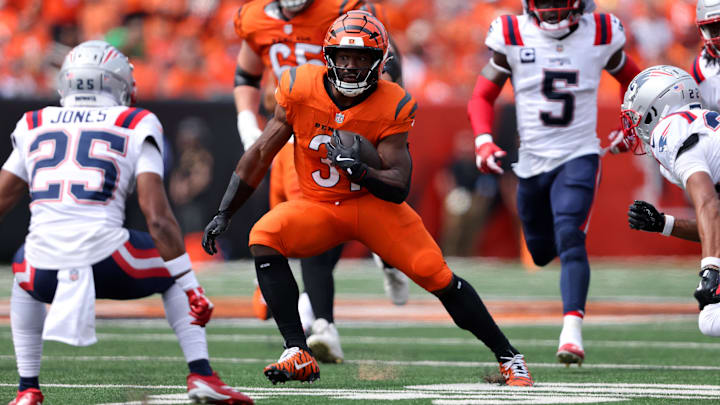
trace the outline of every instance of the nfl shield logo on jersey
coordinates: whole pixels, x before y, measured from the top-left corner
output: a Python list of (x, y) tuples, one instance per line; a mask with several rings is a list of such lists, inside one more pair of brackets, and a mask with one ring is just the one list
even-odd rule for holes
[(292, 33), (293, 29), (293, 28), (292, 24), (285, 24), (283, 28), (283, 30), (286, 35), (290, 35)]
[(524, 48), (520, 49), (520, 59), (521, 63), (534, 63), (535, 61), (535, 49), (533, 48)]
[(340, 113), (337, 113), (335, 117), (335, 119), (336, 123), (340, 124), (343, 123), (344, 119), (344, 114)]

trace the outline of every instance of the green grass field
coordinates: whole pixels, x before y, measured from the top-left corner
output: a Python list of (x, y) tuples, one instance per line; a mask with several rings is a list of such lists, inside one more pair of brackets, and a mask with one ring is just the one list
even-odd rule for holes
[[(719, 370), (720, 340), (702, 336), (697, 328), (696, 316), (653, 317), (641, 323), (627, 323), (620, 317), (611, 321), (595, 322), (589, 312), (584, 330), (587, 359), (584, 366), (567, 368), (557, 363), (554, 356), (561, 319), (548, 324), (500, 324), (512, 342), (525, 354), (537, 386), (524, 389), (485, 383), (484, 377), (498, 374), (493, 355), (468, 333), (448, 324), (385, 322), (349, 322), (337, 317), (346, 359), (344, 365), (321, 365), (321, 379), (312, 385), (296, 383), (274, 386), (263, 377), (261, 369), (281, 355), (281, 340), (273, 322), (249, 320), (214, 320), (207, 329), (212, 365), (228, 383), (253, 397), (260, 404), (513, 404), (623, 403), (638, 404), (688, 404), (720, 402)], [(46, 341), (41, 377), (46, 404), (187, 404), (185, 384), (186, 367), (174, 336), (163, 320), (107, 320), (98, 322), (98, 344), (83, 349)], [(691, 293), (698, 280), (695, 261), (648, 261), (598, 262), (593, 266), (590, 301), (693, 303)], [(557, 264), (536, 272), (527, 272), (515, 263), (455, 259), (449, 263), (454, 270), (472, 283), (486, 301), (516, 299), (533, 306), (533, 300), (559, 299)], [(344, 261), (336, 272), (337, 298), (383, 298), (380, 272), (368, 261)], [(210, 268), (199, 277), (213, 296), (249, 296), (252, 291), (253, 270), (249, 262), (236, 262)], [(13, 398), (17, 381), (9, 325), (0, 326), (0, 403)], [(9, 296), (10, 272), (0, 270), (0, 300)], [(434, 299), (413, 285), (410, 302)]]

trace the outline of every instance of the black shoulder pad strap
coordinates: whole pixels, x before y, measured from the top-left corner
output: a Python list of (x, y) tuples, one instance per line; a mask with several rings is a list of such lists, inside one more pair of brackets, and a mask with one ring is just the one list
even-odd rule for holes
[(690, 135), (683, 143), (681, 147), (680, 147), (676, 156), (676, 160), (683, 153), (689, 150), (699, 142), (699, 136), (697, 133), (693, 133), (695, 134)]

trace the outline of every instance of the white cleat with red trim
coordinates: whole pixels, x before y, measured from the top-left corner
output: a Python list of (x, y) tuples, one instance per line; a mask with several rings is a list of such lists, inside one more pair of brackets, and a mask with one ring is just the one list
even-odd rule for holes
[(254, 401), (249, 397), (236, 390), (229, 386), (220, 379), (217, 373), (213, 372), (212, 376), (204, 376), (194, 373), (189, 374), (187, 378), (188, 394), (189, 398), (195, 403), (204, 404), (231, 405), (253, 405)]

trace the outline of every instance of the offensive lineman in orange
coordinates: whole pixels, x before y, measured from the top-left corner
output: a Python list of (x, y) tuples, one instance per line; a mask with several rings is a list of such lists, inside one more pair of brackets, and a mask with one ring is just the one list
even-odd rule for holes
[[(256, 0), (244, 5), (237, 14), (234, 21), (237, 34), (243, 40), (237, 61), (234, 94), (238, 115), (238, 128), (244, 148), (248, 150), (261, 134), (255, 115), (261, 95), (260, 84), (263, 72), (268, 69), (272, 74), (274, 84), (285, 70), (308, 63), (323, 66), (322, 46), (327, 27), (339, 16), (350, 10), (361, 9), (376, 15), (383, 14), (380, 7), (364, 0)], [(334, 283), (332, 271), (341, 256), (342, 244), (318, 255), (301, 259), (302, 275), (306, 292), (301, 295), (299, 306), (303, 328), (311, 334), (307, 342), (316, 352), (317, 360), (333, 363), (343, 361), (343, 354), (338, 333), (334, 323), (333, 305), (334, 299)], [(284, 201), (300, 198), (301, 192), (293, 162), (292, 142), (279, 151), (272, 165), (270, 176), (270, 208)], [(385, 266), (383, 270), (386, 291), (396, 305), (403, 305), (408, 300), (408, 278), (398, 270)], [(385, 67), (383, 78), (397, 82), (401, 79), (400, 64), (396, 54)], [(253, 299), (253, 307), (258, 317), (267, 319), (269, 314), (257, 289)]]
[[(404, 201), (408, 193), (411, 174), (411, 159), (408, 147), (408, 132), (413, 124), (417, 105), (413, 98), (398, 85), (379, 78), (388, 53), (387, 32), (376, 18), (364, 11), (351, 11), (336, 20), (325, 37), (323, 50), (327, 67), (308, 64), (289, 70), (283, 74), (276, 92), (277, 107), (259, 139), (240, 159), (217, 213), (205, 229), (202, 246), (210, 254), (216, 253), (215, 238), (227, 229), (232, 215), (248, 198), (263, 178), (274, 157), (294, 133), (295, 166), (303, 196), (280, 204), (262, 217), (250, 232), (250, 250), (254, 257), (259, 285), (285, 340), (285, 350), (278, 361), (265, 367), (264, 373), (273, 384), (289, 380), (312, 381), (319, 378), (319, 368), (306, 343), (296, 306), (298, 289), (286, 258), (311, 256), (347, 240), (358, 240), (410, 277), (417, 284), (437, 296), (458, 326), (471, 332), (491, 349), (500, 363), (500, 369), (508, 385), (531, 386), (533, 381), (523, 356), (510, 343), (496, 324), (472, 286), (449, 269), (438, 246), (424, 227), (421, 219)], [(345, 130), (360, 134), (376, 147), (383, 164), (381, 169), (373, 169), (359, 159), (356, 146), (344, 146), (336, 140), (330, 145), (331, 137), (339, 138), (334, 130)]]

